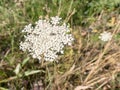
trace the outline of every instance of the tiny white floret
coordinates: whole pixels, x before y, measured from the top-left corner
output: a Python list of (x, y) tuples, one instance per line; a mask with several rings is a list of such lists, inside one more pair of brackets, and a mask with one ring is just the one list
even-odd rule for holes
[(57, 16), (53, 17), (51, 17), (51, 23), (54, 25), (56, 25), (60, 23), (60, 20), (63, 19)]
[(104, 31), (104, 32), (100, 34), (99, 39), (101, 39), (103, 41), (108, 41), (112, 39), (112, 34), (109, 32)]

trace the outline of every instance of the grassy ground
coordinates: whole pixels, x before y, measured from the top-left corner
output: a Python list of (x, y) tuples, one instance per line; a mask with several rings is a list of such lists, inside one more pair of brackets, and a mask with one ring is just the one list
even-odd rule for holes
[[(59, 90), (83, 90), (98, 90), (120, 90), (120, 1), (118, 0), (0, 0), (0, 90)], [(23, 36), (21, 32), (25, 25), (36, 22), (40, 18), (48, 18), (52, 16), (55, 16), (58, 15), (64, 19), (64, 20), (70, 24), (75, 40), (73, 46), (65, 48), (65, 54), (60, 56), (57, 60), (59, 62), (48, 62), (38, 63), (38, 61), (31, 58), (27, 53), (23, 52), (19, 49), (19, 44)], [(102, 42), (98, 37), (102, 31), (107, 31), (113, 33), (113, 39), (108, 42)], [(19, 71), (16, 75), (15, 70)]]

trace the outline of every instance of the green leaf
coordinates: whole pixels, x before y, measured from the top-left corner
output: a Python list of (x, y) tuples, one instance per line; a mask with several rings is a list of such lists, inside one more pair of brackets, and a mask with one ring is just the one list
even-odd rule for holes
[(23, 60), (22, 65), (22, 67), (28, 62), (30, 58), (28, 56), (27, 58)]
[(20, 62), (16, 67), (14, 71), (16, 75), (19, 74), (21, 67)]
[(8, 89), (1, 87), (0, 86), (0, 90), (10, 90)]
[(33, 70), (31, 71), (27, 71), (24, 73), (26, 77), (27, 76), (34, 74), (41, 72), (44, 72), (40, 70)]

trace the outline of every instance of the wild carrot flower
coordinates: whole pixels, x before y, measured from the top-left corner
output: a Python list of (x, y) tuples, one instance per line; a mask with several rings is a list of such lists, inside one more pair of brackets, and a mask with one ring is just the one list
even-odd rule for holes
[(104, 31), (104, 32), (100, 34), (99, 38), (103, 41), (108, 41), (112, 39), (112, 34), (109, 32)]
[(36, 22), (34, 27), (30, 24), (26, 26), (25, 27), (22, 31), (22, 32), (27, 33), (24, 36), (24, 41), (21, 41), (20, 44), (20, 49), (23, 51), (28, 51), (30, 55), (34, 58), (41, 60), (42, 56), (43, 57), (45, 61), (51, 61), (55, 60), (58, 56), (58, 52), (59, 53), (63, 54), (64, 53), (63, 49), (65, 45), (71, 45), (73, 40), (75, 39), (73, 37), (71, 33), (70, 35), (70, 30), (69, 26), (64, 23), (65, 24), (61, 24), (60, 21), (62, 19), (57, 16), (56, 17), (51, 17), (51, 19), (49, 20), (39, 20)]

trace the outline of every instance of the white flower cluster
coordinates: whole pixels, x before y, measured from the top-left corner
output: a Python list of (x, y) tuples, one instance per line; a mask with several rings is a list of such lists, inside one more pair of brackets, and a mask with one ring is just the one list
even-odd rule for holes
[(112, 39), (112, 34), (109, 32), (104, 31), (104, 32), (100, 34), (99, 38), (103, 41), (108, 41)]
[(22, 42), (20, 42), (20, 49), (24, 51), (28, 51), (33, 58), (37, 58), (37, 59), (41, 60), (42, 56), (43, 57), (45, 61), (51, 61), (55, 60), (58, 56), (58, 52), (59, 53), (63, 54), (64, 53), (63, 49), (65, 45), (71, 45), (73, 40), (75, 39), (73, 37), (71, 33), (70, 35), (70, 30), (68, 26), (65, 23), (61, 25), (60, 20), (62, 19), (57, 16), (55, 17), (51, 17), (51, 19), (49, 20), (40, 20), (36, 22), (34, 27), (30, 24), (26, 26), (25, 27), (25, 28), (21, 31), (26, 33), (26, 35), (24, 35), (24, 39), (26, 39)]

